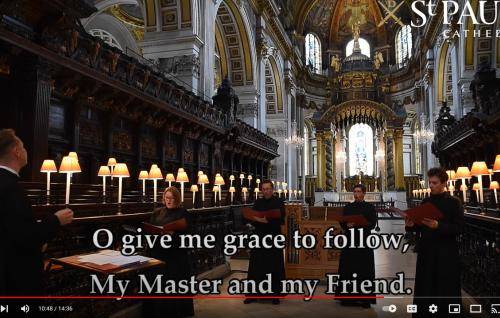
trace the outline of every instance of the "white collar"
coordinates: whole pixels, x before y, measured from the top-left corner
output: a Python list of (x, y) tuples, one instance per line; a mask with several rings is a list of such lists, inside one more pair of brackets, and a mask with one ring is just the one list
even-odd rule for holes
[(0, 165), (0, 168), (3, 169), (4, 169), (14, 174), (18, 177), (19, 177), (19, 176), (18, 172), (17, 172), (11, 168), (3, 165)]

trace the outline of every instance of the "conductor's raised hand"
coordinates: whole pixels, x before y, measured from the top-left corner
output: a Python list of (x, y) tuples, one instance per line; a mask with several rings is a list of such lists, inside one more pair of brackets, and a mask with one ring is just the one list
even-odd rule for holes
[(60, 224), (63, 226), (68, 224), (72, 222), (73, 220), (73, 211), (70, 209), (66, 208), (58, 211), (54, 214), (58, 219)]

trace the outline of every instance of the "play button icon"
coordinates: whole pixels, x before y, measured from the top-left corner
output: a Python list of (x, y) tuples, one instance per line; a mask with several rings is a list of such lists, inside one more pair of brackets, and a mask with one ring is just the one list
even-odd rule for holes
[(4, 313), (2, 312), (8, 313), (8, 305), (6, 306), (0, 305), (0, 313)]

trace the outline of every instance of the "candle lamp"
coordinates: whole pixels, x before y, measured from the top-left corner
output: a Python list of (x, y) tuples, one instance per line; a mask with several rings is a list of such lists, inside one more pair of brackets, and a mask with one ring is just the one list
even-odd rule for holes
[(248, 175), (247, 180), (248, 178), (248, 186), (250, 189), (251, 185), (251, 182), (253, 178), (252, 175)]
[(258, 187), (256, 187), (254, 191), (256, 201), (258, 199), (258, 195), (259, 191), (260, 191)]
[(214, 185), (212, 190), (214, 194), (214, 206), (218, 205), (217, 204), (217, 200), (219, 189), (220, 188), (216, 185)]
[(221, 204), (221, 197), (222, 185), (226, 184), (222, 176), (218, 173), (217, 173), (214, 181), (214, 185), (217, 185), (219, 190), (219, 201)]
[(194, 185), (191, 185), (190, 190), (192, 193), (192, 197), (193, 195), (192, 199), (193, 209), (195, 206), (195, 196), (196, 192), (200, 191), (198, 190), (198, 186), (196, 184), (192, 184)]
[(499, 188), (499, 183), (496, 181), (492, 181), (490, 184), (490, 185), (489, 189), (494, 191), (495, 203), (497, 206), (498, 204), (497, 191)]
[(302, 190), (299, 190), (298, 193), (300, 198), (302, 198)]
[(107, 166), (111, 167), (110, 168), (111, 174), (111, 184), (113, 181), (113, 172), (115, 165), (116, 167), (117, 161), (115, 158), (112, 157), (108, 159)]
[(461, 184), (460, 187), (460, 191), (462, 191), (463, 195), (463, 202), (466, 203), (466, 193), (467, 189), (468, 189), (466, 184)]
[(466, 200), (466, 192), (467, 188), (465, 179), (470, 179), (471, 177), (471, 175), (468, 167), (462, 166), (463, 167), (458, 167), (456, 172), (455, 177), (462, 180), (462, 184), (464, 187), (461, 186), (460, 189), (462, 191), (463, 197), (463, 201), (465, 204)]
[(104, 204), (106, 201), (106, 178), (109, 176), (111, 176), (111, 174), (110, 170), (108, 166), (102, 166), (99, 168), (98, 175), (98, 176), (103, 178), (102, 188), (103, 202)]
[(480, 195), (479, 191), (481, 187), (479, 183), (474, 183), (472, 189), (472, 190), (477, 192), (476, 193), (477, 202), (480, 203)]
[(234, 192), (235, 194), (236, 190), (234, 186), (230, 186), (229, 191), (231, 198), (231, 205), (233, 204), (234, 196)]
[(240, 186), (243, 186), (243, 181), (245, 177), (243, 173), (241, 173), (239, 177), (240, 179)]
[(455, 191), (455, 188), (453, 184), (450, 184), (448, 188), (448, 190), (451, 196), (453, 196), (453, 192)]
[(176, 182), (180, 183), (181, 185), (181, 201), (184, 202), (184, 183), (190, 182), (188, 177), (187, 174), (183, 168), (179, 168), (177, 173)]
[(204, 204), (205, 198), (205, 185), (209, 183), (209, 181), (207, 175), (203, 174), (199, 175), (198, 176), (198, 184), (201, 184), (202, 190), (202, 204)]
[(157, 202), (157, 181), (163, 179), (163, 176), (161, 170), (157, 165), (153, 164), (150, 169), (148, 176), (149, 179), (154, 181), (153, 182), (154, 189), (153, 200), (154, 204), (158, 203)]
[(241, 191), (243, 194), (244, 203), (248, 202), (247, 201), (247, 197), (248, 189), (247, 187), (243, 187)]
[(282, 189), (279, 189), (277, 190), (278, 194), (279, 199), (281, 197)]
[(168, 173), (166, 176), (165, 181), (168, 182), (170, 188), (172, 186), (172, 182), (175, 182), (175, 178), (173, 173)]
[(40, 172), (48, 174), (47, 175), (46, 191), (47, 201), (47, 205), (51, 204), (50, 203), (50, 191), (51, 183), (50, 179), (51, 179), (50, 175), (51, 173), (55, 173), (58, 171), (55, 163), (54, 160), (44, 160), (40, 169)]
[(71, 174), (73, 173), (77, 173), (81, 172), (81, 169), (77, 160), (73, 157), (65, 156), (62, 160), (59, 170), (59, 173), (65, 173), (67, 174), (66, 183), (66, 187), (65, 204), (67, 205), (69, 204), (70, 192), (70, 182)]
[[(126, 164), (124, 163), (117, 163), (114, 167), (112, 175), (118, 178), (118, 204), (120, 204), (121, 206), (122, 200), (122, 186), (123, 178), (127, 178), (131, 176), (130, 175)], [(119, 213), (121, 212), (120, 210)]]
[(482, 181), (482, 177), (483, 175), (487, 175), (489, 174), (487, 166), (485, 162), (483, 161), (477, 161), (473, 163), (471, 170), (471, 174), (472, 176), (476, 176), (478, 178), (479, 190), (480, 198), (479, 203), (484, 203), (483, 186)]
[(233, 185), (233, 181), (235, 180), (235, 176), (234, 175), (230, 175), (229, 177), (230, 183), (230, 187), (234, 186)]
[(144, 170), (140, 171), (138, 179), (141, 180), (142, 180), (142, 196), (144, 202), (145, 196), (146, 185), (145, 183), (148, 178), (149, 180), (149, 175), (148, 171)]

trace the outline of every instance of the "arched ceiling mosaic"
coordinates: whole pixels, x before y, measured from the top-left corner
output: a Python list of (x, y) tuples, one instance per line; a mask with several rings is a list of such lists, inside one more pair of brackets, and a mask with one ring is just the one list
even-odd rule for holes
[[(380, 24), (384, 19), (387, 14), (384, 8), (375, 0), (296, 0), (293, 8), (295, 12), (294, 16), (296, 29), (298, 33), (303, 35), (309, 32), (313, 32), (319, 35), (323, 43), (328, 44), (328, 48), (333, 49), (339, 49), (339, 47), (352, 38), (352, 24), (360, 21), (361, 36), (371, 39), (373, 45), (380, 46), (388, 43), (388, 36), (396, 23), (393, 19), (389, 19), (384, 23)], [(406, 3), (397, 10), (397, 16), (401, 19), (403, 23), (407, 23), (410, 19), (410, 8)]]

